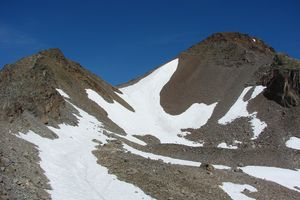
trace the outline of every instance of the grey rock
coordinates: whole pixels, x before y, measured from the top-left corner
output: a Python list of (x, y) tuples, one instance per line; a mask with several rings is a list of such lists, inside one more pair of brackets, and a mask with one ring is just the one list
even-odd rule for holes
[(244, 167), (244, 164), (242, 163), (238, 163), (238, 165), (236, 166), (240, 167)]

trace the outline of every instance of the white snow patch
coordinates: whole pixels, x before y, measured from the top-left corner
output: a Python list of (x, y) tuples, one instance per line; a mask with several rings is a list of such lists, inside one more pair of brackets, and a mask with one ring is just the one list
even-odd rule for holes
[(242, 144), (242, 142), (237, 140), (234, 140), (234, 143), (237, 144)]
[(225, 125), (232, 122), (236, 119), (237, 119), (241, 117), (250, 117), (251, 119), (250, 121), (254, 135), (252, 139), (254, 139), (258, 138), (259, 134), (267, 127), (266, 123), (257, 118), (257, 112), (249, 113), (247, 110), (247, 106), (250, 100), (254, 99), (257, 96), (266, 88), (263, 86), (255, 86), (254, 90), (251, 95), (250, 99), (244, 102), (244, 98), (247, 93), (251, 88), (252, 90), (252, 86), (250, 86), (245, 88), (237, 100), (225, 115), (220, 119), (218, 121), (219, 124)]
[(147, 143), (143, 142), (145, 141), (140, 140), (137, 138), (131, 135), (128, 135), (128, 134), (124, 136), (124, 135), (115, 134), (115, 136), (120, 137), (124, 139), (128, 140), (132, 142), (143, 146), (147, 145)]
[[(151, 153), (141, 151), (134, 148), (126, 144), (123, 144), (123, 147), (126, 151), (136, 155), (138, 155), (144, 158), (154, 160), (160, 160), (164, 162), (165, 163), (180, 165), (190, 166), (195, 167), (200, 167), (201, 163), (202, 162), (193, 161), (178, 159), (160, 155), (158, 155)], [(213, 165), (214, 168), (223, 170), (226, 169), (230, 169), (232, 168), (224, 165)]]
[(252, 38), (253, 42), (256, 42), (256, 39), (254, 38)]
[(41, 160), (40, 164), (50, 182), (52, 189), (48, 191), (54, 200), (82, 200), (127, 199), (133, 199), (137, 200), (144, 199), (153, 199), (146, 195), (142, 190), (131, 184), (118, 180), (116, 176), (109, 174), (107, 168), (97, 164), (97, 159), (92, 153), (97, 143), (92, 142), (93, 138), (105, 143), (108, 138), (103, 133), (102, 123), (95, 118), (79, 108), (73, 105), (78, 111), (80, 115), (77, 116), (78, 120), (78, 126), (72, 126), (64, 124), (60, 124), (58, 129), (51, 127), (47, 127), (58, 135), (58, 139), (51, 140), (40, 136), (31, 131), (26, 134), (20, 133), (20, 137), (38, 146), (40, 156)]
[(281, 168), (272, 167), (258, 166), (247, 166), (245, 167), (241, 167), (242, 170), (247, 174), (254, 177), (267, 180), (267, 181), (271, 181), (281, 185), (285, 187), (295, 191), (300, 192), (300, 170), (293, 170)]
[(251, 120), (250, 121), (253, 132), (253, 137), (250, 139), (257, 139), (260, 134), (267, 126), (267, 124), (259, 119), (258, 119), (256, 115), (257, 115), (257, 112), (253, 112), (251, 116)]
[(229, 149), (236, 149), (239, 147), (232, 145), (227, 145), (227, 143), (223, 142), (217, 145), (219, 146), (216, 147), (220, 148)]
[(63, 90), (59, 89), (55, 89), (60, 93), (60, 95), (66, 98), (70, 98), (68, 94), (66, 94)]
[(241, 117), (245, 117), (249, 116), (249, 114), (247, 110), (247, 106), (248, 102), (246, 100), (246, 103), (243, 99), (246, 94), (251, 88), (252, 87), (246, 87), (243, 91), (242, 93), (237, 100), (226, 114), (220, 119), (218, 121), (219, 124), (225, 125), (232, 122), (236, 119)]
[(200, 146), (202, 145), (177, 136), (182, 133), (181, 129), (192, 128), (197, 129), (206, 124), (209, 118), (210, 118), (217, 103), (214, 103), (210, 105), (196, 103), (192, 105), (183, 113), (179, 115), (171, 115), (166, 113), (160, 105), (160, 93), (164, 85), (168, 82), (175, 71), (176, 71), (178, 63), (178, 58), (157, 69), (149, 75), (133, 85), (120, 89), (123, 94), (118, 96), (122, 98), (134, 108), (135, 112), (129, 110), (117, 102), (109, 103), (102, 98), (98, 93), (90, 89), (86, 89), (89, 98), (94, 101), (107, 112), (110, 119), (124, 129), (127, 134), (132, 135), (144, 135), (149, 134), (158, 138), (163, 143), (173, 143), (191, 146)]
[(134, 148), (126, 144), (123, 144), (123, 148), (127, 151), (133, 154), (138, 155), (147, 159), (156, 160), (161, 160), (166, 163), (180, 165), (190, 166), (194, 166), (199, 167), (201, 164), (201, 162), (198, 162), (186, 160), (177, 159), (169, 157), (158, 155), (151, 153), (141, 151)]
[(293, 149), (300, 150), (300, 138), (294, 137), (290, 137), (290, 139), (286, 142), (286, 146)]
[(255, 98), (261, 93), (263, 92), (266, 87), (264, 86), (260, 86), (262, 85), (258, 86), (255, 86), (255, 88), (249, 100), (247, 101), (249, 101)]
[(250, 185), (246, 184), (237, 184), (229, 182), (223, 182), (222, 186), (220, 186), (232, 199), (233, 200), (256, 200), (253, 198), (251, 198), (242, 193), (245, 190), (249, 190), (251, 192), (257, 192), (257, 189)]
[(223, 170), (230, 170), (231, 168), (231, 167), (223, 165), (214, 165), (212, 166), (216, 169)]

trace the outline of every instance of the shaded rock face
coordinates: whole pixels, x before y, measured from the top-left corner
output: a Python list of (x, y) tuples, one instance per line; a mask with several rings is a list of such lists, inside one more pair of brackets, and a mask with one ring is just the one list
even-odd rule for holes
[(226, 109), (237, 97), (245, 85), (256, 85), (256, 79), (255, 72), (260, 68), (265, 68), (271, 64), (274, 54), (274, 50), (259, 39), (244, 34), (236, 33), (216, 33), (198, 44), (190, 48), (186, 51), (180, 54), (178, 67), (171, 79), (164, 87), (161, 92), (161, 105), (167, 113), (174, 114), (179, 114), (183, 112), (194, 103), (200, 103), (211, 104), (222, 99), (225, 101), (218, 105), (217, 112), (223, 113)]
[(47, 66), (38, 60), (43, 58), (39, 55), (37, 55), (20, 60), (19, 62), (13, 65), (6, 65), (0, 75), (0, 93), (1, 91), (0, 100), (1, 98), (0, 106), (1, 110), (0, 118), (6, 120), (13, 121), (17, 117), (21, 115), (24, 111), (28, 111), (41, 120), (46, 124), (51, 120), (49, 119), (58, 120), (60, 116), (60, 111), (65, 105), (64, 100), (55, 89), (55, 82), (48, 66)]
[(267, 74), (262, 79), (263, 84), (267, 86), (267, 89), (265, 93), (265, 96), (270, 99), (275, 101), (281, 105), (285, 107), (290, 107), (299, 105), (300, 101), (300, 62), (284, 55), (279, 54), (274, 57), (274, 61), (272, 65)]

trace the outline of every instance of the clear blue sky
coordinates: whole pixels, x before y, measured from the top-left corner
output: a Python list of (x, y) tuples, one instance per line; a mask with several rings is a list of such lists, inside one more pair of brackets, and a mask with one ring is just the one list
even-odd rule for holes
[(44, 49), (56, 47), (60, 48), (66, 56), (78, 62), (110, 83), (115, 84), (125, 82), (152, 69), (177, 56), (181, 51), (202, 40), (214, 32), (231, 31), (238, 31), (259, 37), (278, 50), (300, 59), (300, 1), (296, 0), (251, 1), (209, 0), (190, 0), (170, 1), (166, 0), (136, 1), (127, 0), (93, 1), (88, 0), (82, 1), (71, 0), (67, 1), (59, 0), (39, 1), (27, 0), (0, 0), (0, 66), (14, 62), (18, 59)]

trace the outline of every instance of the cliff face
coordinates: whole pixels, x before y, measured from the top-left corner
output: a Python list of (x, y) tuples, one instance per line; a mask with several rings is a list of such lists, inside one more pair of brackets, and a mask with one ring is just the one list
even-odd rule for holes
[(285, 107), (290, 107), (299, 105), (300, 93), (300, 61), (288, 57), (287, 55), (277, 54), (274, 58), (274, 60), (267, 74), (262, 79), (263, 84), (267, 86), (267, 89), (265, 93), (265, 96), (272, 100), (276, 101), (276, 102)]

